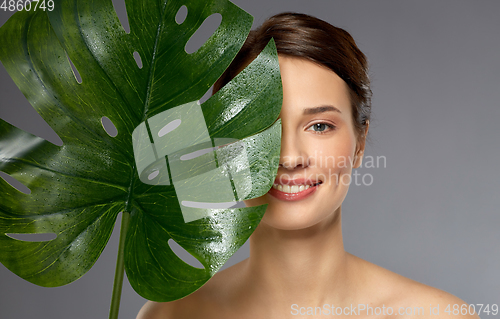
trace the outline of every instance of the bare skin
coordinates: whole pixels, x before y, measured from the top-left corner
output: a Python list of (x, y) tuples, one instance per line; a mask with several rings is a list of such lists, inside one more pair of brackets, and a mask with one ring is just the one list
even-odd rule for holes
[[(348, 179), (353, 169), (361, 165), (367, 130), (361, 136), (354, 129), (347, 84), (333, 72), (321, 66), (302, 59), (279, 56), (283, 86), (283, 103), (281, 117), (283, 126), (280, 164), (277, 177), (288, 179), (308, 178), (321, 183), (308, 197), (292, 201), (280, 199), (270, 194), (246, 202), (247, 207), (269, 203), (264, 217), (250, 239), (250, 258), (216, 274), (208, 283), (192, 294), (182, 299), (167, 303), (146, 302), (136, 319), (208, 318), (268, 318), (279, 319), (303, 317), (322, 318), (328, 315), (323, 305), (349, 307), (335, 317), (382, 318), (394, 317), (386, 313), (378, 315), (358, 308), (351, 314), (350, 305), (357, 306), (361, 304), (374, 308), (391, 307), (396, 312), (402, 307), (414, 311), (414, 315), (397, 315), (401, 318), (479, 318), (471, 315), (449, 315), (443, 311), (448, 304), (465, 304), (462, 300), (448, 293), (416, 282), (354, 256), (344, 250), (341, 222), (341, 205), (348, 191)], [(439, 315), (431, 315), (429, 308), (439, 305), (440, 309)], [(321, 307), (321, 312), (313, 313), (315, 307)]]

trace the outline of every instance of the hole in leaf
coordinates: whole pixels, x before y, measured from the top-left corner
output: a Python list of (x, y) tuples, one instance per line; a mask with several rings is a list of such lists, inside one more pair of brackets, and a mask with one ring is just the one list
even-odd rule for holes
[(128, 34), (130, 33), (130, 29), (125, 2), (125, 0), (112, 0), (113, 5), (116, 13), (121, 24), (126, 33)]
[(104, 116), (101, 119), (101, 123), (104, 129), (108, 135), (112, 137), (116, 137), (118, 133), (117, 129), (110, 119), (108, 117)]
[(151, 180), (152, 180), (158, 176), (159, 174), (159, 170), (157, 170), (153, 172), (148, 175), (148, 179)]
[(175, 119), (177, 120), (172, 121), (166, 125), (158, 132), (158, 136), (161, 137), (169, 133), (174, 130), (181, 125), (181, 120), (179, 119)]
[(220, 147), (211, 147), (213, 148), (208, 148), (199, 150), (186, 154), (182, 155), (179, 159), (184, 161), (193, 159), (203, 155), (214, 151), (218, 149)]
[(134, 51), (133, 54), (135, 60), (137, 65), (141, 70), (143, 66), (142, 61), (142, 60), (139, 53), (136, 51)]
[(235, 201), (233, 202), (222, 202), (218, 203), (206, 202), (183, 201), (181, 201), (181, 204), (186, 207), (196, 208), (203, 209), (226, 209), (231, 208), (237, 204), (239, 203)]
[(238, 202), (233, 206), (229, 208), (245, 208), (246, 206), (244, 202), (242, 201)]
[(47, 138), (44, 138), (55, 145), (60, 146), (64, 145), (63, 144), (63, 142), (61, 138), (52, 130), (49, 134), (51, 135)]
[(198, 260), (172, 239), (168, 239), (168, 243), (173, 252), (182, 260), (186, 263), (194, 267), (204, 269), (204, 266)]
[[(8, 74), (1, 62), (0, 64), (0, 119), (1, 119), (25, 131), (42, 138), (57, 146), (62, 146), (63, 142), (57, 134), (47, 123), (28, 101), (21, 91), (14, 82), (14, 81)], [(30, 73), (35, 71), (30, 68), (25, 70)], [(5, 149), (2, 149), (3, 156), (5, 156)], [(15, 148), (15, 145), (8, 146)]]
[(187, 17), (188, 11), (187, 7), (184, 5), (182, 6), (181, 6), (176, 15), (175, 18), (176, 23), (180, 25), (181, 24), (185, 21), (186, 17)]
[(201, 104), (205, 102), (207, 100), (212, 96), (213, 89), (213, 85), (201, 98), (200, 100), (199, 100)]
[(20, 234), (12, 234), (8, 233), (6, 235), (14, 239), (27, 242), (42, 242), (54, 240), (57, 236), (55, 233), (40, 233), (34, 234), (30, 233)]
[(186, 44), (185, 51), (189, 54), (196, 52), (214, 33), (218, 28), (222, 20), (222, 17), (220, 13), (214, 13), (205, 19), (205, 20), (195, 33), (191, 37)]
[(72, 61), (67, 53), (66, 54), (66, 55), (71, 67), (76, 80), (80, 85), (82, 83), (82, 79), (78, 71)]
[(20, 182), (16, 179), (12, 177), (6, 173), (0, 171), (0, 177), (6, 182), (12, 186), (12, 187), (21, 192), (28, 195), (31, 194), (31, 190), (26, 186)]

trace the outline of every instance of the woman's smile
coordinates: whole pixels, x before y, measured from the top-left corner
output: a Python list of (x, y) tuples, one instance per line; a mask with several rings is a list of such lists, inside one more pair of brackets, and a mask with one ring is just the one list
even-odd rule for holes
[(275, 181), (272, 187), (268, 193), (272, 196), (280, 200), (289, 201), (294, 201), (301, 200), (310, 196), (318, 189), (322, 181), (302, 178), (290, 180), (283, 176), (279, 176)]

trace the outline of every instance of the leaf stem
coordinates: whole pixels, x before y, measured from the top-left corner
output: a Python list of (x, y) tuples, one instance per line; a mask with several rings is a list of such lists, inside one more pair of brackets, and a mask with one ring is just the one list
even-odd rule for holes
[(122, 218), (120, 230), (120, 235), (118, 253), (113, 288), (111, 304), (110, 308), (109, 319), (118, 319), (118, 316), (120, 304), (122, 290), (124, 275), (124, 258), (125, 244), (126, 234), (128, 227), (130, 219), (130, 213), (126, 212), (122, 212)]

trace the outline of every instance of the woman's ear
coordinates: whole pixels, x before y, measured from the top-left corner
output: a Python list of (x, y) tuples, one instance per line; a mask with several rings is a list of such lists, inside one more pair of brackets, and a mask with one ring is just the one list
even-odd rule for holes
[(368, 132), (369, 126), (369, 122), (367, 119), (365, 129), (363, 133), (359, 138), (357, 143), (356, 150), (354, 155), (354, 159), (353, 168), (358, 168), (361, 166), (365, 148), (366, 141), (366, 137)]

